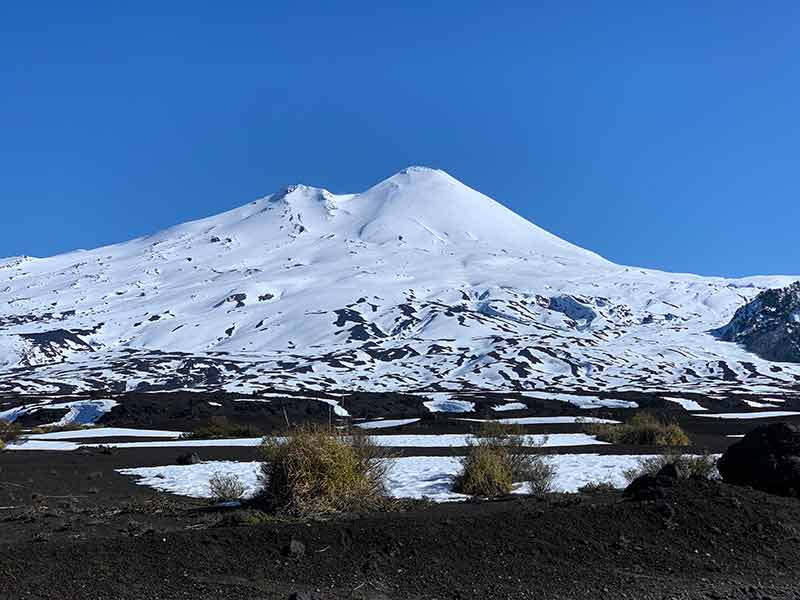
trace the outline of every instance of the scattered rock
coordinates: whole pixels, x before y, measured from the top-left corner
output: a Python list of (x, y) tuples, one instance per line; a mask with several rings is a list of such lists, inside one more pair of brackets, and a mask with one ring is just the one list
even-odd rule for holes
[(740, 441), (730, 446), (719, 460), (718, 469), (724, 481), (731, 484), (748, 486), (771, 493), (787, 496), (800, 496), (800, 427), (786, 423), (776, 423), (758, 427), (749, 433)]
[(304, 543), (296, 539), (292, 539), (288, 545), (283, 548), (283, 554), (290, 557), (295, 558), (301, 558), (305, 555), (306, 548)]

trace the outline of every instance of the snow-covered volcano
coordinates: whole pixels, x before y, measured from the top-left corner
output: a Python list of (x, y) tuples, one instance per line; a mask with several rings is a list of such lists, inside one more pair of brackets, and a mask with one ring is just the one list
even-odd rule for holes
[(787, 286), (794, 278), (776, 277), (732, 280), (666, 273), (620, 266), (554, 236), (441, 171), (412, 166), (360, 194), (340, 195), (298, 184), (237, 209), (121, 244), (42, 259), (22, 257), (0, 261), (0, 390), (21, 392), (195, 388), (241, 390), (276, 388), (364, 389), (368, 390), (585, 388), (712, 389), (786, 390), (800, 383), (800, 367), (763, 361), (735, 345), (717, 340), (710, 331), (727, 323), (736, 310), (766, 288)]

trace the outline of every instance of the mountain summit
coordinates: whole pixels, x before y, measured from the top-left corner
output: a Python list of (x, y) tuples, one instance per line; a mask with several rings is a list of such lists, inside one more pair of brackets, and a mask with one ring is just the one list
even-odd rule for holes
[(703, 387), (792, 386), (800, 372), (759, 359), (737, 345), (717, 340), (709, 331), (728, 322), (736, 310), (766, 288), (787, 285), (792, 279), (779, 277), (736, 280), (672, 274), (620, 266), (554, 236), (444, 172), (411, 166), (361, 193), (341, 195), (298, 184), (231, 211), (117, 245), (42, 259), (24, 257), (0, 261), (0, 326), (0, 390), (24, 392), (188, 388), (246, 390), (313, 387), (331, 389), (529, 389), (551, 386), (602, 389), (633, 388), (696, 389)]

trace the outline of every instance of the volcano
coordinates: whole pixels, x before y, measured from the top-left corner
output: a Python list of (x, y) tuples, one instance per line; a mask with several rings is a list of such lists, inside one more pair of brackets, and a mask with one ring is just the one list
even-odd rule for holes
[(766, 360), (712, 334), (762, 291), (791, 284), (793, 277), (711, 278), (617, 265), (553, 235), (440, 170), (410, 166), (362, 193), (341, 195), (297, 184), (231, 211), (120, 244), (46, 258), (18, 257), (0, 261), (0, 392), (24, 394), (149, 390), (219, 390), (250, 392), (275, 388), (392, 391), (441, 390), (632, 389), (700, 391), (788, 391), (800, 384), (800, 366)]

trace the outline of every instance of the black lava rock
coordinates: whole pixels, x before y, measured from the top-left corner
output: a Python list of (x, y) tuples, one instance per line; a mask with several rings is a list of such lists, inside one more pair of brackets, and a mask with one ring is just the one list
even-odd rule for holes
[(623, 495), (636, 501), (660, 500), (664, 498), (666, 494), (666, 488), (672, 487), (678, 478), (678, 470), (674, 464), (667, 464), (659, 470), (655, 476), (647, 474), (641, 476), (632, 481), (624, 491)]
[(198, 464), (202, 462), (201, 458), (199, 456), (196, 452), (186, 452), (188, 453), (181, 454), (177, 457), (176, 462), (179, 465), (187, 465)]
[(777, 423), (758, 427), (750, 432), (740, 441), (729, 447), (718, 462), (718, 469), (725, 483), (748, 486), (767, 492), (787, 496), (800, 496), (800, 427), (786, 423)]

